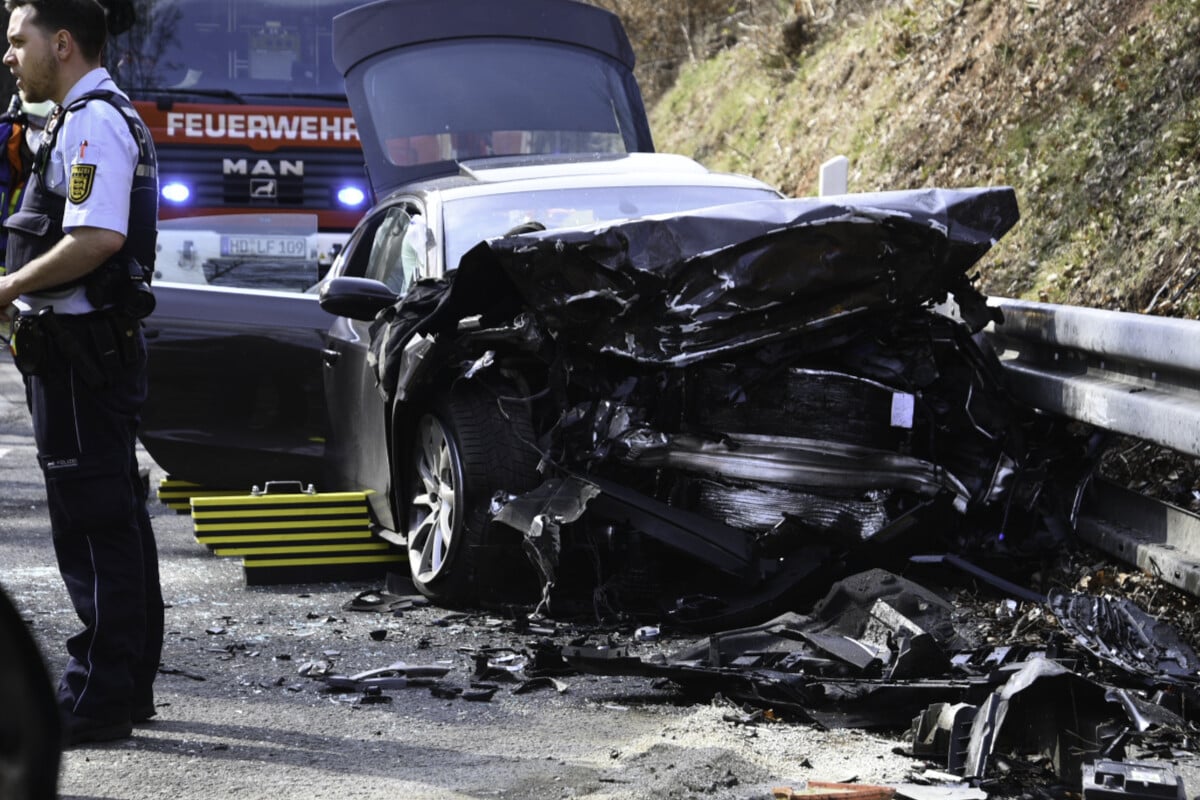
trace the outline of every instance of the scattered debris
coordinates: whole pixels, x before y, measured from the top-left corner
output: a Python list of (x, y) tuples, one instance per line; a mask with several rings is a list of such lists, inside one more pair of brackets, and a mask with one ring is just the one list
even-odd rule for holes
[(430, 686), (449, 672), (451, 667), (438, 665), (411, 666), (401, 661), (381, 668), (364, 671), (351, 676), (324, 674), (320, 676), (329, 691), (351, 692), (372, 689), (401, 689), (413, 686)]
[(196, 681), (206, 681), (207, 677), (198, 673), (193, 672), (179, 668), (160, 666), (158, 670), (159, 674), (168, 675), (178, 675)]
[(332, 672), (333, 667), (333, 663), (327, 660), (307, 661), (299, 667), (298, 674), (302, 676), (315, 678), (327, 676)]
[(371, 686), (363, 690), (363, 694), (354, 701), (354, 706), (385, 704), (389, 704), (393, 702), (393, 698), (382, 693), (381, 687)]
[(496, 685), (472, 682), (469, 689), (463, 691), (461, 695), (462, 699), (469, 701), (486, 702), (491, 700), (500, 687)]
[(402, 615), (404, 611), (426, 606), (429, 600), (419, 595), (397, 595), (383, 590), (373, 589), (361, 592), (350, 600), (343, 604), (342, 609), (346, 611), (361, 612), (386, 613), (396, 616)]
[(1200, 731), (1190, 721), (1200, 707), (1200, 662), (1169, 624), (1153, 619), (1129, 602), (1059, 591), (1052, 592), (1042, 606), (1048, 617), (1045, 634), (1007, 643), (1001, 626), (1013, 621), (994, 613), (997, 601), (983, 598), (968, 610), (903, 577), (876, 568), (837, 582), (807, 616), (789, 612), (760, 625), (711, 634), (703, 645), (665, 661), (644, 659), (608, 638), (562, 646), (563, 659), (583, 672), (665, 678), (674, 689), (694, 698), (720, 693), (731, 700), (819, 726), (907, 730), (913, 756), (942, 765), (951, 779), (981, 782), (1010, 779), (1031, 769), (1068, 785), (1079, 786), (1089, 766), (1102, 760), (1195, 749)]
[(654, 626), (644, 626), (637, 629), (634, 634), (634, 638), (638, 641), (653, 641), (658, 639), (661, 633), (660, 627)]
[(557, 693), (562, 694), (566, 693), (570, 687), (566, 682), (547, 676), (532, 678), (524, 681), (511, 692), (515, 695), (523, 694), (545, 688), (553, 688)]

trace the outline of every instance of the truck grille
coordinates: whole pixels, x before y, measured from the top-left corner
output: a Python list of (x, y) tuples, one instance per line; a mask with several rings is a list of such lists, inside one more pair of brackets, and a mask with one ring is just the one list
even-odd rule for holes
[[(184, 182), (192, 192), (186, 210), (195, 211), (243, 210), (249, 208), (260, 211), (305, 211), (314, 213), (339, 208), (336, 196), (339, 190), (350, 183), (368, 191), (368, 184), (361, 152), (329, 149), (311, 150), (279, 150), (269, 154), (247, 153), (232, 154), (228, 148), (168, 147), (161, 146), (158, 153), (160, 185), (175, 181)], [(224, 161), (231, 158), (246, 161), (246, 174), (224, 174)], [(303, 163), (303, 176), (281, 174), (280, 162)]]

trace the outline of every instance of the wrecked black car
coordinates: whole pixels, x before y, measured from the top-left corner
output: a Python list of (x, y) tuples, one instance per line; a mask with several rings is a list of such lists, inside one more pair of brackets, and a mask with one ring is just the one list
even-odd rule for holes
[[(568, 1), (526, 0), (529, 13), (498, 17), (491, 4), (465, 2), (478, 14), (434, 15), (432, 3), (395, 1), (358, 7), (335, 19), (335, 62), (344, 70), (378, 202), (358, 226), (326, 278), (308, 295), (167, 286), (151, 321), (153, 389), (142, 441), (172, 476), (218, 487), (297, 478), (328, 490), (367, 490), (378, 535), (407, 549), (416, 588), (441, 603), (512, 599), (560, 612), (578, 603), (601, 616), (641, 609), (693, 626), (725, 626), (762, 615), (896, 545), (985, 552), (1018, 549), (1043, 537), (1072, 510), (1079, 446), (1065, 430), (1009, 399), (996, 358), (977, 335), (992, 316), (969, 271), (1019, 219), (1013, 190), (1004, 187), (788, 199), (750, 178), (712, 173), (690, 159), (653, 153), (625, 35), (608, 12)], [(409, 79), (432, 51), (495, 81), (466, 101)], [(503, 83), (511, 65), (535, 52), (559, 67), (538, 73), (539, 91)], [(233, 369), (238, 381), (200, 376)]]
[[(545, 604), (562, 583), (593, 586), (589, 601), (615, 610), (670, 596), (677, 622), (730, 622), (731, 595), (754, 595), (748, 606), (757, 614), (819, 572), (868, 547), (881, 554), (897, 539), (982, 550), (1016, 546), (1059, 510), (1044, 486), (1048, 460), (1071, 457), (1070, 443), (1007, 398), (998, 362), (975, 335), (991, 316), (966, 272), (1018, 218), (1012, 191), (1003, 189), (931, 190), (821, 199), (768, 199), (597, 225), (543, 229), (537, 221), (473, 247), (444, 279), (419, 281), (400, 298), (375, 281), (338, 276), (321, 287), (321, 304), (329, 311), (372, 323), (364, 348), (390, 421), (392, 497), (418, 589), (446, 603), (505, 593), (533, 564)], [(958, 300), (959, 317), (931, 307), (950, 293)]]

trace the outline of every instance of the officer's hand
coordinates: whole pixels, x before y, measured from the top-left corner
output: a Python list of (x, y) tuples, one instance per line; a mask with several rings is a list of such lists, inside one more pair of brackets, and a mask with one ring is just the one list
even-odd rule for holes
[(0, 309), (0, 341), (7, 345), (11, 338), (12, 324), (17, 315), (19, 309), (14, 305), (10, 304), (5, 307)]
[(0, 268), (0, 314), (7, 315), (13, 315), (17, 312), (13, 305), (14, 301), (19, 297), (20, 291), (16, 289), (11, 285), (13, 276), (4, 273), (2, 268)]

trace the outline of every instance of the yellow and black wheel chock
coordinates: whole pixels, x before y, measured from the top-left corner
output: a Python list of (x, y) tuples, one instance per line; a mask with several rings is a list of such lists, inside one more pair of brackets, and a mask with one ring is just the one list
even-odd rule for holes
[(408, 560), (404, 551), (372, 533), (366, 492), (317, 493), (310, 487), (303, 491), (297, 483), (292, 491), (279, 491), (270, 483), (265, 491), (256, 490), (249, 494), (217, 496), (192, 496), (190, 502), (195, 538), (218, 556), (242, 558), (247, 585), (383, 578), (387, 571)]

